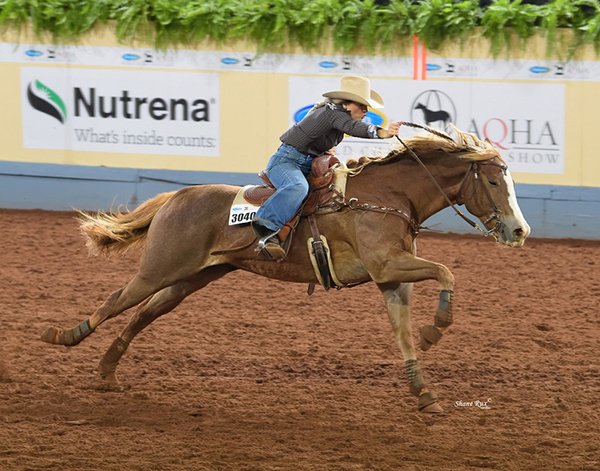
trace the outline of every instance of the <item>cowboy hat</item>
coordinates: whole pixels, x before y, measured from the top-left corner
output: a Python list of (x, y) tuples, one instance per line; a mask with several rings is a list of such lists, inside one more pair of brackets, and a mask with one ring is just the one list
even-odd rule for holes
[(345, 76), (341, 78), (340, 89), (339, 91), (333, 91), (322, 94), (324, 97), (341, 99), (353, 101), (366, 105), (372, 108), (383, 108), (384, 105), (381, 96), (371, 89), (369, 79), (361, 76)]

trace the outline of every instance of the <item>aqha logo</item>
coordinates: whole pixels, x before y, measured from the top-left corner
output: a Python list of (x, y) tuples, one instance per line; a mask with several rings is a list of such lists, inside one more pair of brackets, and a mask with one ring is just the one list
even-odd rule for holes
[(449, 123), (456, 123), (457, 117), (456, 107), (449, 95), (439, 90), (427, 90), (418, 95), (412, 103), (410, 112), (411, 120), (418, 122), (423, 122), (429, 126), (437, 127), (444, 130)]
[(56, 119), (64, 124), (67, 118), (67, 112), (65, 104), (60, 96), (50, 88), (38, 80), (34, 82), (29, 83), (27, 90), (27, 97), (30, 104), (35, 110), (48, 115)]

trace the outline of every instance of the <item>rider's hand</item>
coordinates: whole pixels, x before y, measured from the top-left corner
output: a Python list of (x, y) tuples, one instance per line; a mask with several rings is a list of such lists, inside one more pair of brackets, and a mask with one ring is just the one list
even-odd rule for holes
[(333, 146), (333, 147), (326, 151), (324, 154), (325, 155), (335, 156), (336, 148), (336, 146)]
[(400, 122), (391, 122), (388, 127), (388, 131), (391, 135), (388, 137), (392, 137), (398, 135), (399, 129), (402, 124), (401, 120)]
[(391, 122), (389, 125), (387, 130), (383, 129), (379, 129), (379, 137), (384, 138), (390, 138), (398, 135), (399, 129), (402, 124), (401, 120), (400, 122)]

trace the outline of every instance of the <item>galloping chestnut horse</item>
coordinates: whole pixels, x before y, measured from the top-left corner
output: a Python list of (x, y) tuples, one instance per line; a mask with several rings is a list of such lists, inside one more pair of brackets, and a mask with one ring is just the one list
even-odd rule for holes
[[(424, 350), (438, 343), (452, 319), (454, 276), (444, 265), (417, 257), (415, 239), (421, 224), (432, 215), (452, 204), (464, 204), (498, 243), (511, 247), (521, 247), (531, 231), (517, 204), (513, 181), (504, 162), (492, 144), (457, 130), (455, 139), (422, 134), (405, 140), (407, 148), (397, 148), (384, 157), (362, 159), (348, 163), (348, 179), (345, 198), (339, 211), (316, 216), (320, 231), (328, 240), (337, 279), (346, 284), (374, 281), (382, 293), (396, 338), (405, 362), (410, 390), (418, 399), (418, 409), (424, 412), (441, 412), (435, 393), (427, 388), (420, 370), (411, 333), (410, 306), (413, 283), (429, 279), (437, 280), (441, 288), (439, 305), (432, 324), (422, 327), (420, 343)], [(307, 249), (306, 241), (312, 235), (308, 222), (303, 218), (296, 230), (288, 256), (280, 263), (264, 259), (255, 253), (254, 235), (249, 225), (228, 226), (229, 209), (239, 188), (226, 185), (192, 186), (156, 196), (129, 213), (83, 214), (81, 227), (91, 252), (123, 252), (131, 248), (143, 248), (139, 272), (126, 286), (112, 293), (88, 320), (69, 330), (50, 327), (41, 336), (46, 343), (75, 346), (105, 321), (137, 305), (131, 320), (100, 361), (99, 373), (107, 382), (118, 384), (115, 367), (134, 337), (157, 318), (171, 311), (187, 296), (232, 271), (240, 269), (278, 280), (305, 283), (318, 283)], [(417, 162), (409, 149), (419, 156), (426, 169)], [(237, 252), (226, 249), (248, 247)]]

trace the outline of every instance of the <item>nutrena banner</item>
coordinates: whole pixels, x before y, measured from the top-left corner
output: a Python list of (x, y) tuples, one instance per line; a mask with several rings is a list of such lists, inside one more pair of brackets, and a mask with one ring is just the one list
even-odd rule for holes
[(112, 70), (101, 70), (69, 68), (21, 67), (21, 78), (23, 147), (27, 149), (51, 149), (116, 153), (160, 154), (219, 157), (219, 74), (212, 73)]

